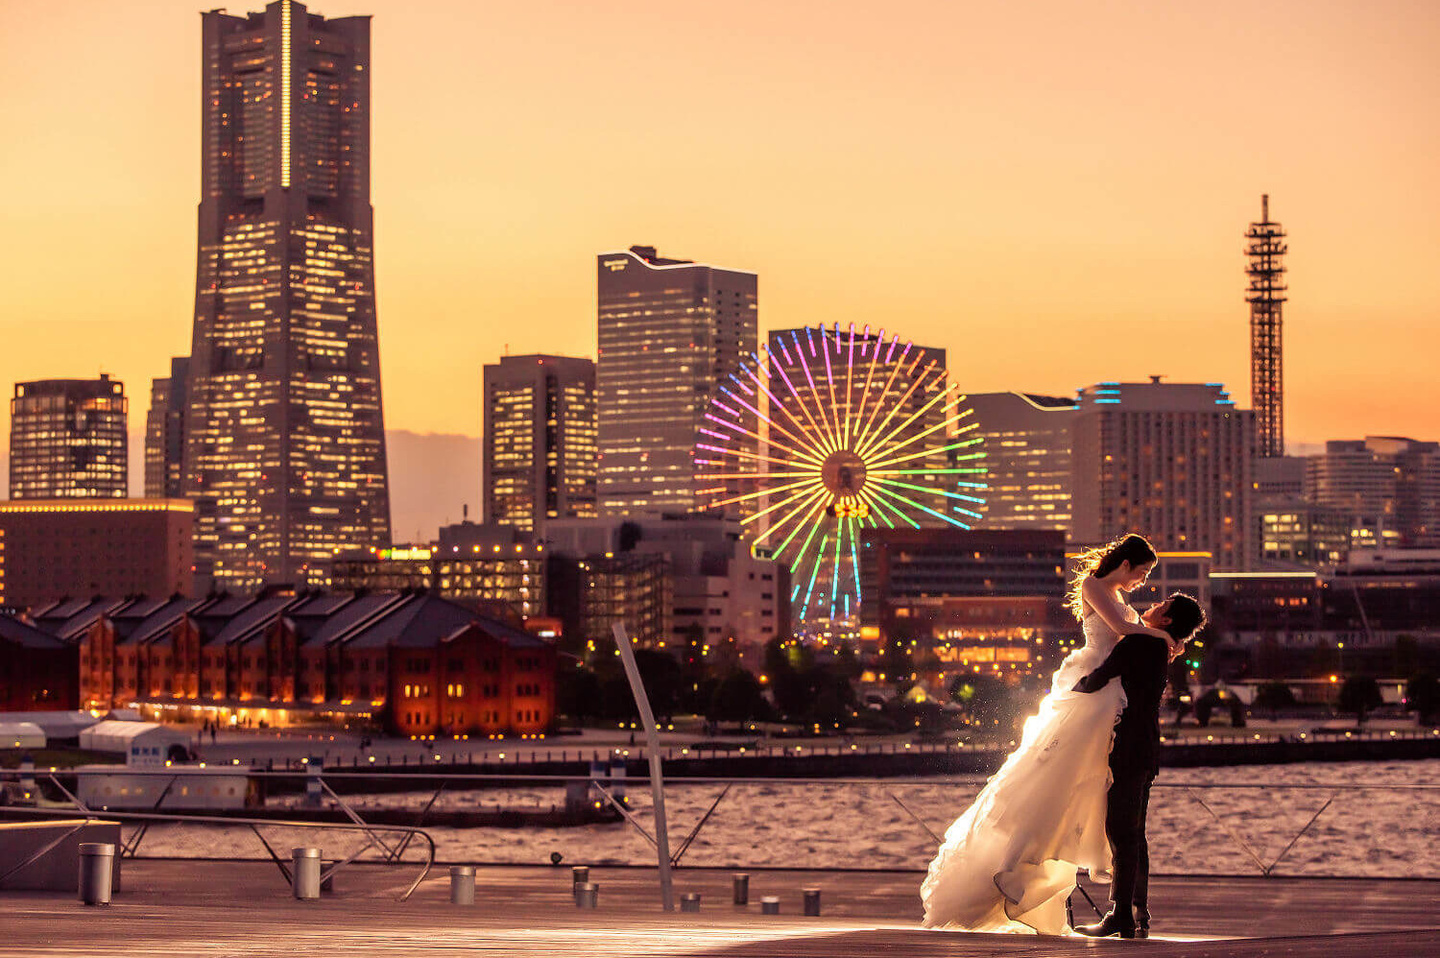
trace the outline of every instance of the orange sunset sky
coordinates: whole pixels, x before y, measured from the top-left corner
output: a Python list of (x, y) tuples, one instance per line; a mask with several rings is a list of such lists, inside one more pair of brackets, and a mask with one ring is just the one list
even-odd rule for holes
[[(1440, 2), (1387, 0), (1264, 2), (875, 2), (776, 0), (698, 4), (332, 0), (309, 5), (324, 16), (373, 14), (373, 198), (386, 422), (391, 430), (479, 435), (481, 367), (505, 351), (595, 355), (594, 254), (642, 242), (666, 254), (759, 272), (761, 329), (833, 322), (879, 325), (949, 351), (951, 377), (969, 391), (1017, 389), (1066, 395), (1096, 380), (1222, 381), (1248, 405), (1248, 333), (1242, 234), (1266, 192), (1292, 243), (1285, 331), (1287, 437), (1293, 445), (1383, 432), (1439, 440), (1440, 157)], [(0, 179), (6, 187), (0, 226), (0, 383), (108, 372), (126, 382), (133, 431), (142, 430), (150, 380), (189, 349), (199, 168), (199, 4), (182, 0), (0, 2)]]

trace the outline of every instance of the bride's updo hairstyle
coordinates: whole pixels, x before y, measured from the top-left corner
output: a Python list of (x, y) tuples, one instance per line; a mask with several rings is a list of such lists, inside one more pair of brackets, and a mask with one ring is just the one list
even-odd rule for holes
[(1087, 577), (1103, 577), (1119, 568), (1122, 562), (1128, 561), (1132, 569), (1156, 560), (1157, 554), (1149, 542), (1142, 536), (1131, 532), (1107, 544), (1090, 549), (1080, 555), (1075, 562), (1074, 572), (1066, 599), (1065, 605), (1080, 622), (1084, 620), (1084, 608), (1081, 596), (1081, 585)]

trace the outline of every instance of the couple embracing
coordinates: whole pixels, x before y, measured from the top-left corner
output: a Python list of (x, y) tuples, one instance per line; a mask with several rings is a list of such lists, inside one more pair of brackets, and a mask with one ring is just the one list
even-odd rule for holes
[[(1160, 743), (1158, 714), (1169, 662), (1182, 653), (1186, 641), (1205, 624), (1205, 615), (1194, 598), (1176, 592), (1138, 615), (1124, 597), (1145, 582), (1156, 563), (1156, 552), (1142, 536), (1129, 535), (1083, 555), (1066, 604), (1083, 626), (1085, 645), (1068, 655), (1053, 676), (1051, 690), (1025, 724), (1021, 743), (947, 832), (921, 887), (926, 925), (974, 931), (1148, 937), (1148, 855), (1144, 828), (1150, 788), (1157, 771)], [(1094, 879), (1111, 883), (1111, 912), (1098, 924), (1070, 929), (1065, 908), (1081, 867)]]

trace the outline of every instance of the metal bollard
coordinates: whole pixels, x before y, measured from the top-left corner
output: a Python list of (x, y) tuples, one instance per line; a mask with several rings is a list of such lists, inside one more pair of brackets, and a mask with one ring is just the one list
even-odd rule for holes
[(762, 914), (769, 915), (778, 915), (780, 912), (780, 901), (778, 897), (772, 896), (766, 896), (761, 898), (761, 906)]
[(739, 873), (732, 876), (733, 888), (733, 903), (738, 906), (748, 905), (748, 889), (749, 875), (746, 873)]
[(78, 883), (79, 901), (86, 905), (109, 905), (111, 898), (115, 845), (108, 843), (80, 843), (78, 847), (79, 855), (79, 872)]
[(572, 868), (572, 877), (573, 889), (578, 892), (579, 887), (589, 881), (589, 868), (586, 866), (576, 866)]
[(468, 865), (456, 865), (450, 867), (450, 899), (452, 904), (459, 905), (473, 905), (475, 901), (476, 880), (475, 875), (475, 867)]
[(575, 899), (577, 907), (583, 909), (595, 909), (598, 905), (598, 884), (590, 882), (586, 882), (575, 885)]
[(803, 915), (810, 917), (818, 917), (820, 914), (820, 897), (821, 891), (817, 888), (808, 888), (803, 890)]
[(697, 893), (682, 893), (681, 900), (681, 912), (688, 913), (698, 913), (700, 909), (701, 894)]
[(292, 889), (293, 897), (299, 900), (316, 900), (320, 897), (321, 849), (310, 847), (298, 847), (292, 849)]

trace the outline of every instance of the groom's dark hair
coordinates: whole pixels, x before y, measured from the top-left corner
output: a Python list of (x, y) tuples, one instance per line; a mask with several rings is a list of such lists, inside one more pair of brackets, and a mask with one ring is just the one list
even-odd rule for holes
[(1168, 597), (1171, 603), (1168, 610), (1169, 622), (1163, 629), (1179, 642), (1187, 640), (1206, 625), (1206, 615), (1196, 599), (1188, 594), (1176, 592)]

